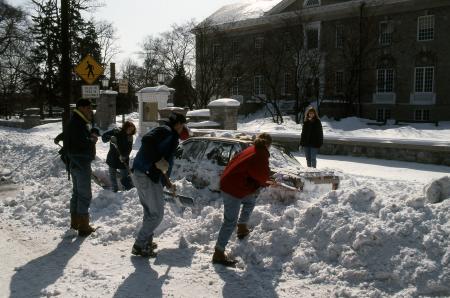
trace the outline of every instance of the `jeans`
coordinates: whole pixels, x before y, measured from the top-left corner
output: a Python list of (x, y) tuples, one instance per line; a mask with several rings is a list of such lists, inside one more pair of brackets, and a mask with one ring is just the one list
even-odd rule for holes
[(135, 169), (132, 177), (138, 193), (141, 205), (143, 206), (143, 222), (136, 239), (135, 244), (144, 249), (153, 239), (154, 230), (158, 227), (162, 220), (164, 213), (164, 208), (163, 187), (160, 182), (154, 183), (147, 175)]
[(132, 184), (130, 178), (128, 174), (128, 170), (126, 169), (117, 169), (110, 167), (109, 168), (109, 175), (111, 183), (112, 189), (115, 193), (116, 192), (118, 191), (117, 174), (117, 170), (119, 170), (121, 178), (120, 181), (124, 188), (124, 189), (128, 190), (132, 188)]
[(80, 160), (71, 159), (70, 164), (70, 170), (73, 186), (73, 191), (72, 196), (70, 202), (70, 213), (75, 214), (85, 215), (89, 213), (89, 208), (91, 201), (92, 197), (91, 186), (91, 173), (92, 173), (90, 161)]
[[(227, 244), (235, 228), (237, 223), (241, 224), (245, 224), (247, 223), (254, 208), (256, 203), (256, 196), (253, 194), (245, 197), (241, 199), (230, 195), (224, 192), (222, 192), (223, 201), (224, 205), (224, 220), (219, 232), (218, 239), (216, 244), (216, 248), (220, 250), (224, 251)], [(242, 204), (242, 210), (240, 209)]]
[(307, 167), (311, 167), (316, 168), (317, 162), (316, 157), (318, 152), (318, 148), (312, 147), (304, 147), (305, 156), (307, 161)]

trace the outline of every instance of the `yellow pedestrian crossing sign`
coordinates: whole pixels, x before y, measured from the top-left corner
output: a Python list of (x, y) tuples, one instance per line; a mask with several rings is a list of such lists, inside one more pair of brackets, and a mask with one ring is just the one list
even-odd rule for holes
[(81, 61), (75, 68), (75, 72), (88, 84), (92, 84), (96, 81), (99, 76), (103, 74), (104, 70), (104, 68), (98, 63), (95, 60), (91, 55), (86, 55)]

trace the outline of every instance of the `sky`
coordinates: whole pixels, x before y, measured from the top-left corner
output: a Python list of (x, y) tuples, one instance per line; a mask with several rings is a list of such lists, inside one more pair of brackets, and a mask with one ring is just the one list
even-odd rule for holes
[[(117, 30), (121, 52), (115, 60), (119, 63), (129, 58), (137, 59), (136, 53), (139, 49), (139, 45), (147, 35), (156, 35), (159, 33), (170, 30), (171, 24), (178, 23), (183, 23), (192, 19), (199, 21), (203, 20), (224, 5), (232, 3), (239, 2), (239, 0), (197, 0), (193, 1), (179, 0), (165, 0), (161, 1), (143, 0), (102, 0), (105, 6), (97, 10), (93, 15), (96, 20), (106, 20), (112, 22)], [(30, 0), (7, 0), (10, 4), (17, 5), (29, 5)]]

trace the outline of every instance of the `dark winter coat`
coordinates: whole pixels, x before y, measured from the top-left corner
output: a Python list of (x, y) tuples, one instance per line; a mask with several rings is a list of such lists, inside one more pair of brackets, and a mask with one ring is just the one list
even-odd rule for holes
[(302, 128), (300, 144), (303, 147), (310, 147), (319, 148), (322, 146), (323, 142), (323, 130), (321, 122), (319, 119), (315, 118), (314, 120), (310, 121), (311, 120), (306, 120), (303, 124), (303, 128)]
[(169, 163), (169, 170), (167, 174), (169, 177), (173, 163), (173, 157), (179, 142), (179, 135), (170, 125), (163, 125), (153, 129), (142, 137), (141, 146), (134, 160), (132, 169), (141, 171), (146, 174), (153, 182), (164, 181), (162, 178), (162, 172), (154, 166), (156, 162), (163, 158)]
[[(110, 144), (110, 148), (107, 156), (106, 163), (111, 167), (115, 169), (125, 169), (129, 162), (129, 156), (131, 152), (133, 143), (133, 139), (132, 135), (127, 135), (125, 131), (117, 129), (113, 129), (106, 132), (102, 135), (102, 140), (104, 143), (109, 142), (112, 136), (115, 136), (117, 140), (117, 148), (112, 144)], [(120, 156), (125, 157), (125, 163), (120, 160)]]
[(258, 188), (267, 186), (266, 182), (269, 180), (270, 176), (269, 159), (270, 155), (267, 149), (263, 148), (257, 150), (255, 146), (251, 146), (240, 153), (231, 160), (221, 176), (220, 185), (221, 190), (237, 198), (242, 198), (255, 192)]
[(96, 152), (95, 149), (95, 143), (91, 139), (91, 124), (85, 121), (81, 116), (74, 112), (65, 129), (63, 137), (64, 149), (69, 157), (83, 162), (90, 162), (95, 159)]

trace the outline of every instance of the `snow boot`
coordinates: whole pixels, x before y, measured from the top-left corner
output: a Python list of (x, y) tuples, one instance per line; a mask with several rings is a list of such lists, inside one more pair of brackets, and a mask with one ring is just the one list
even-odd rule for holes
[(79, 224), (78, 227), (78, 235), (81, 237), (86, 237), (88, 236), (96, 230), (94, 227), (90, 226), (89, 221), (89, 214), (85, 214), (83, 215), (78, 215)]
[(147, 245), (149, 249), (153, 250), (157, 249), (158, 246), (156, 242), (155, 242), (151, 239), (149, 240)]
[(236, 265), (238, 261), (233, 259), (229, 258), (224, 252), (217, 248), (215, 248), (215, 251), (212, 259), (212, 263), (215, 264), (219, 264), (228, 267), (236, 267)]
[(157, 254), (154, 250), (153, 248), (145, 247), (147, 248), (142, 248), (136, 244), (134, 244), (132, 248), (132, 254), (137, 256), (141, 256), (145, 258), (156, 258)]
[(71, 213), (71, 217), (70, 228), (76, 230), (78, 230), (79, 225), (79, 221), (78, 216), (76, 213)]
[(250, 231), (247, 226), (247, 224), (237, 224), (237, 235), (238, 239), (242, 240), (243, 239), (247, 236), (249, 235)]

